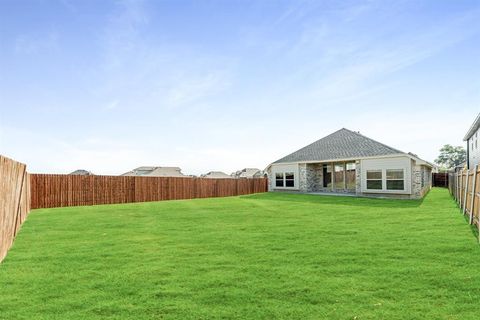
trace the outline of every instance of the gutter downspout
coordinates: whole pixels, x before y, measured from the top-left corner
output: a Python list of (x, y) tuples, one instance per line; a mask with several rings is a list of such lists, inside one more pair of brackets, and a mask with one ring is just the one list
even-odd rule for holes
[(466, 154), (467, 160), (467, 169), (470, 169), (469, 153), (470, 153), (469, 147), (470, 145), (470, 139), (471, 138), (467, 139), (467, 150)]

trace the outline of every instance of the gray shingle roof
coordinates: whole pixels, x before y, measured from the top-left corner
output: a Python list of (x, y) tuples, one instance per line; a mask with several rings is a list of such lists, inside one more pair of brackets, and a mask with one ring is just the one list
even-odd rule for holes
[(367, 157), (404, 153), (403, 152), (388, 146), (364, 136), (359, 133), (343, 128), (315, 142), (274, 162), (275, 163), (295, 162), (306, 161), (336, 160)]

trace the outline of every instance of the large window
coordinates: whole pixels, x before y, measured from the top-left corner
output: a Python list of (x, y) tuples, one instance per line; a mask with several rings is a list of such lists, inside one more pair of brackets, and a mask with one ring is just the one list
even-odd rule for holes
[(344, 167), (344, 163), (335, 163), (334, 166), (334, 190), (339, 191), (343, 191), (345, 188), (345, 182), (344, 180), (345, 176)]
[(292, 172), (286, 172), (285, 175), (285, 186), (288, 187), (294, 187), (294, 173)]
[(405, 191), (405, 169), (378, 169), (374, 170), (366, 170), (366, 189), (369, 190), (394, 191)]
[(367, 181), (366, 179), (367, 185), (367, 189), (374, 190), (382, 190), (382, 170), (367, 170)]
[(278, 187), (285, 188), (283, 187), (289, 188), (293, 188), (295, 185), (295, 176), (293, 172), (278, 172), (276, 173), (275, 174), (275, 186)]
[(354, 162), (350, 163), (346, 163), (346, 189), (349, 190), (355, 190), (356, 186), (356, 172), (355, 170), (356, 166)]
[(284, 187), (283, 173), (276, 173), (275, 178), (275, 186), (278, 187)]
[(387, 190), (404, 190), (404, 170), (402, 169), (387, 169), (386, 172), (386, 186)]

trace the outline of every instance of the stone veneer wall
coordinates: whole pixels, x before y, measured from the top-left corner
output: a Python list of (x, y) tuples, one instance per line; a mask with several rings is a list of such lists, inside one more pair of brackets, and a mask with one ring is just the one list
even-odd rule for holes
[(323, 168), (322, 164), (312, 163), (314, 164), (299, 164), (299, 192), (317, 192), (323, 190)]
[(416, 199), (421, 199), (431, 188), (431, 174), (432, 174), (431, 170), (425, 166), (416, 165), (412, 162), (412, 191), (411, 198)]
[(302, 192), (308, 192), (307, 175), (307, 165), (304, 163), (302, 163), (298, 165), (299, 171), (298, 184), (299, 182), (299, 191)]
[(355, 164), (356, 175), (355, 179), (356, 187), (356, 193), (357, 195), (361, 195), (362, 194), (361, 183), (361, 165), (360, 161), (356, 161)]
[(421, 166), (416, 165), (412, 162), (412, 171), (411, 180), (412, 184), (411, 188), (411, 198), (417, 199), (422, 197), (422, 183), (421, 170)]
[(320, 164), (317, 163), (313, 164), (307, 164), (307, 174), (308, 188), (309, 192), (317, 192), (322, 190), (323, 188), (323, 164)]

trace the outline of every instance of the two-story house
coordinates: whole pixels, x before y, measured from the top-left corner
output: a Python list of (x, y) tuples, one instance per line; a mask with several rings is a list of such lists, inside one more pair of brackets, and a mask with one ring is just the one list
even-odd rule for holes
[(480, 164), (480, 151), (479, 147), (480, 147), (479, 139), (480, 133), (479, 135), (480, 127), (480, 114), (479, 114), (465, 136), (463, 140), (467, 142), (467, 168), (472, 170), (475, 166)]

